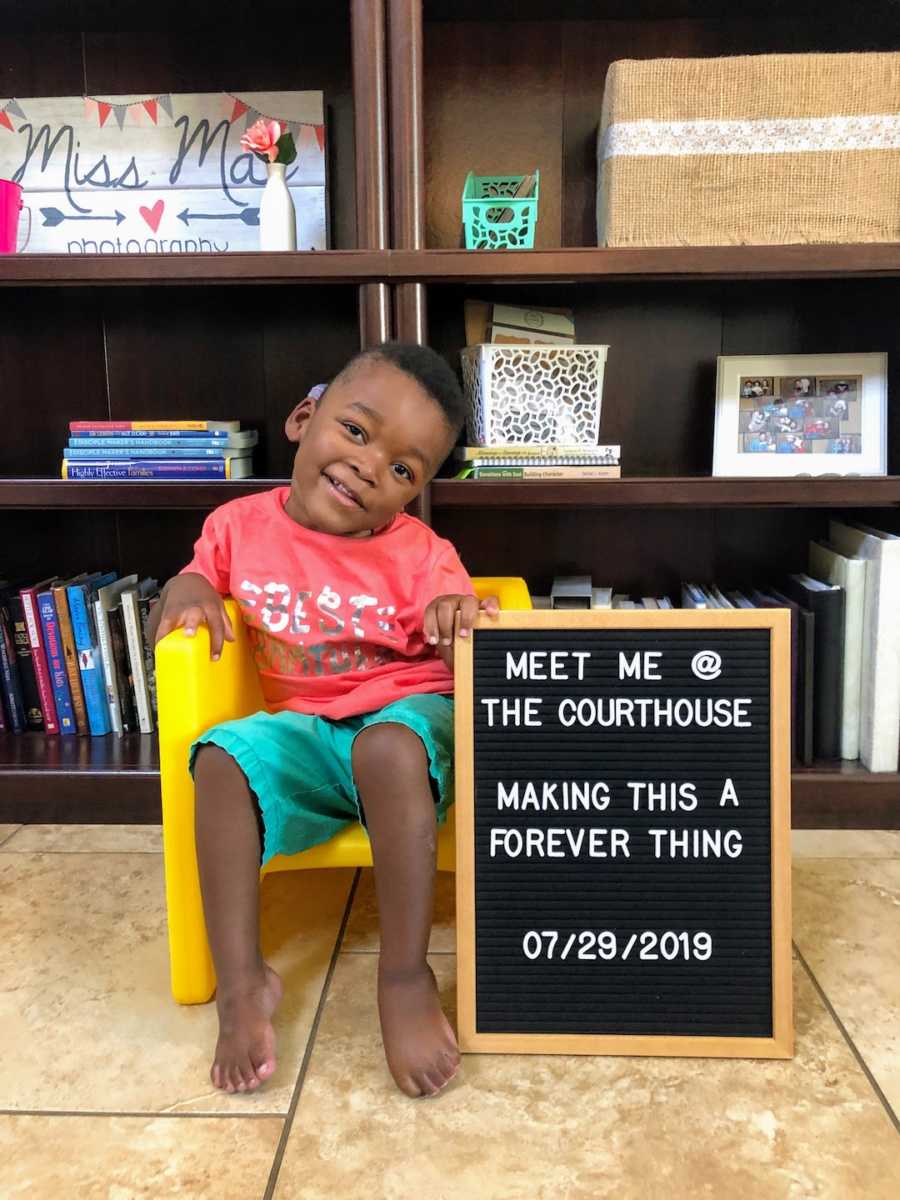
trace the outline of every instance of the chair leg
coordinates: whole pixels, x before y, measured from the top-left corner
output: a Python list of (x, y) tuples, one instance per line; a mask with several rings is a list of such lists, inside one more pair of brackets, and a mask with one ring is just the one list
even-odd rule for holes
[(172, 997), (180, 1004), (199, 1004), (208, 1002), (215, 992), (216, 978), (208, 942), (201, 896), (193, 828), (181, 829), (181, 839), (170, 836), (165, 839), (165, 862)]

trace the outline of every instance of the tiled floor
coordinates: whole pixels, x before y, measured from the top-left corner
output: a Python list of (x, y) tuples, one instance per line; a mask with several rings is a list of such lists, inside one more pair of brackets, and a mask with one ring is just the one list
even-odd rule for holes
[[(144, 827), (0, 827), (0, 1199), (250, 1198), (364, 1200), (636, 1200), (814, 1198), (821, 1200), (898, 1200), (900, 1189), (900, 833), (818, 833), (794, 834), (794, 978), (796, 1057), (788, 1062), (605, 1058), (468, 1056), (458, 1079), (436, 1100), (411, 1102), (394, 1089), (383, 1062), (373, 998), (378, 941), (371, 873), (313, 872), (272, 876), (263, 884), (266, 952), (286, 981), (286, 1000), (277, 1019), (279, 1070), (272, 1082), (253, 1096), (227, 1096), (214, 1092), (206, 1078), (216, 1023), (212, 1006), (179, 1008), (168, 997), (160, 831)], [(452, 878), (442, 876), (431, 959), (451, 1012), (455, 979)]]

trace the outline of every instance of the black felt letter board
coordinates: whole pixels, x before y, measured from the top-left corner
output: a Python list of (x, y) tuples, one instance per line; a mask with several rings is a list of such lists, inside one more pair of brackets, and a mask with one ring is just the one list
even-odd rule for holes
[(475, 1033), (771, 1038), (773, 1033), (770, 685), (770, 628), (481, 629), (474, 635), (471, 706), (474, 767)]

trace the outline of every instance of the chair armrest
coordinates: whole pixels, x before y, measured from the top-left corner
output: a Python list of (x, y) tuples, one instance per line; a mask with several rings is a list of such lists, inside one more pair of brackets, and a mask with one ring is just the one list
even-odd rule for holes
[(168, 635), (156, 646), (156, 671), (161, 749), (172, 738), (189, 742), (212, 725), (257, 711), (264, 706), (257, 673), (251, 657), (248, 637), (236, 603), (229, 597), (224, 603), (235, 635), (235, 642), (224, 641), (220, 659), (214, 663), (210, 658), (208, 629), (202, 624), (192, 638), (179, 628)]

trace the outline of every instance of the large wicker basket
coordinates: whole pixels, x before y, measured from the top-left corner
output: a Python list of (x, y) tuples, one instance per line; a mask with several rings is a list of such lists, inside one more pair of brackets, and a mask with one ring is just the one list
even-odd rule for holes
[(774, 55), (707, 59), (671, 59), (613, 62), (607, 75), (598, 145), (598, 243), (615, 246), (892, 242), (900, 240), (900, 53)]

